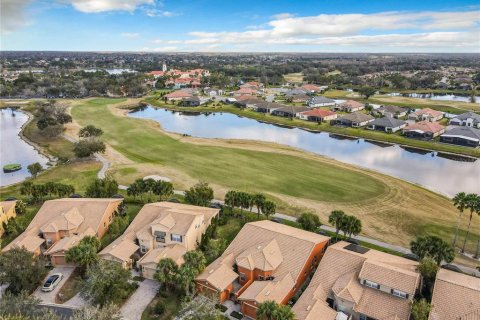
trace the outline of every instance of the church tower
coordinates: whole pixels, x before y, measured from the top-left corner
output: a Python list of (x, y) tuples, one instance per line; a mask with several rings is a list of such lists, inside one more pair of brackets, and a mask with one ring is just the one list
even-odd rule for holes
[(167, 66), (165, 62), (163, 62), (162, 69), (163, 72), (166, 72), (167, 70)]

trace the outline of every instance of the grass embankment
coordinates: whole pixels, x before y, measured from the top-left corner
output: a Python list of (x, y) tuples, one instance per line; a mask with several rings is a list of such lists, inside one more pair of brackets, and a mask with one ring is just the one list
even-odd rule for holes
[(250, 109), (243, 109), (232, 106), (215, 103), (216, 106), (209, 104), (205, 106), (195, 107), (181, 107), (163, 102), (155, 99), (149, 98), (144, 101), (154, 106), (168, 109), (177, 110), (199, 112), (227, 112), (264, 122), (306, 129), (308, 130), (321, 131), (378, 141), (428, 150), (465, 155), (475, 157), (480, 157), (480, 149), (444, 144), (437, 141), (425, 141), (404, 137), (400, 131), (392, 134), (363, 128), (356, 128), (333, 126), (328, 123), (319, 124), (315, 122), (302, 120), (296, 118), (292, 119), (256, 112)]
[[(263, 192), (282, 201), (291, 208), (297, 208), (295, 215), (307, 208), (316, 212), (325, 222), (331, 209), (341, 209), (360, 218), (363, 222), (365, 235), (399, 245), (407, 246), (412, 238), (426, 230), (430, 233), (443, 235), (449, 241), (451, 236), (442, 234), (445, 227), (455, 225), (456, 211), (447, 198), (406, 182), (374, 172), (365, 170), (286, 147), (258, 142), (200, 139), (167, 134), (160, 129), (157, 122), (128, 118), (113, 105), (117, 101), (110, 99), (95, 99), (79, 103), (71, 109), (73, 117), (81, 125), (92, 124), (105, 130), (104, 139), (118, 154), (111, 172), (114, 177), (125, 184), (149, 174), (159, 174), (172, 178), (176, 189), (185, 189), (198, 180), (204, 180), (212, 184), (219, 199), (227, 189), (233, 188), (253, 192)], [(476, 239), (474, 234), (478, 234), (478, 223), (473, 222), (473, 233), (467, 245), (471, 252), (474, 248)], [(465, 218), (461, 227), (465, 229), (467, 222)]]

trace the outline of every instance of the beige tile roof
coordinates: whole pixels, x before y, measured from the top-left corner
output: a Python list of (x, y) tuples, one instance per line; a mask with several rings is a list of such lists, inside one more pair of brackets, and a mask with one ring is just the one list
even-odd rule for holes
[(414, 114), (419, 116), (425, 114), (434, 117), (436, 117), (444, 114), (443, 112), (431, 109), (432, 108), (425, 108), (414, 111)]
[(219, 290), (222, 291), (227, 288), (230, 284), (238, 278), (238, 274), (235, 273), (232, 268), (234, 261), (234, 257), (233, 252), (227, 255), (223, 255), (216, 260), (211, 264), (205, 268), (205, 270), (195, 279), (202, 281), (206, 281)]
[(240, 300), (255, 300), (258, 304), (266, 301), (274, 301), (280, 303), (284, 300), (287, 294), (294, 288), (295, 284), (294, 280), (289, 273), (280, 278), (273, 281), (255, 281), (237, 298)]
[[(418, 263), (410, 260), (371, 249), (363, 254), (345, 249), (350, 243), (341, 241), (328, 248), (317, 269), (308, 287), (294, 306), (293, 309), (299, 320), (307, 319), (309, 314), (306, 310), (314, 305), (318, 301), (325, 302), (330, 293), (335, 293), (348, 300), (357, 302), (356, 307), (362, 310), (368, 315), (380, 320), (385, 320), (391, 316), (388, 312), (381, 313), (380, 310), (393, 310), (398, 319), (407, 320), (410, 312), (408, 300), (396, 297), (384, 292), (359, 285), (359, 279), (360, 274), (372, 281), (385, 285), (397, 285), (401, 287), (396, 289), (409, 292), (418, 286), (420, 276), (415, 271)], [(373, 300), (383, 303), (382, 308)]]
[(132, 241), (129, 237), (122, 237), (120, 240), (115, 242), (106, 253), (103, 249), (99, 254), (101, 256), (110, 256), (117, 259), (121, 261), (127, 262), (130, 258), (140, 247)]
[(137, 237), (146, 238), (153, 238), (151, 231), (152, 225), (162, 225), (172, 233), (184, 235), (193, 223), (196, 216), (203, 215), (206, 222), (219, 213), (218, 209), (168, 202), (159, 202), (147, 204), (143, 207), (127, 228), (122, 236), (118, 238), (100, 252), (100, 255), (111, 255), (126, 262), (125, 256), (134, 248), (129, 245), (122, 250), (120, 244), (127, 240), (134, 244)]
[(102, 219), (107, 211), (114, 209), (122, 202), (122, 199), (104, 199), (82, 198), (65, 198), (53, 200), (45, 201), (25, 231), (1, 251), (6, 251), (15, 246), (24, 246), (27, 248), (38, 248), (38, 234), (41, 233), (42, 227), (49, 231), (52, 226), (69, 228), (74, 224), (79, 224), (80, 216), (84, 219), (78, 226), (75, 232), (81, 234), (90, 229), (97, 231), (102, 223)]
[(247, 249), (243, 252), (236, 258), (236, 262), (238, 266), (251, 270), (258, 269), (264, 271), (269, 271), (274, 270), (283, 262), (283, 257), (280, 249), (276, 240), (272, 238), (272, 240), (253, 246)]
[(89, 236), (94, 236), (96, 232), (93, 229), (89, 228), (84, 232), (80, 234), (71, 236), (72, 237), (65, 237), (56, 242), (46, 251), (45, 252), (46, 255), (53, 254), (59, 252), (63, 252), (79, 244), (79, 243), (84, 237)]
[(480, 278), (475, 277), (443, 269), (440, 269), (437, 274), (432, 299), (433, 308), (430, 314), (429, 320), (480, 320)]
[(340, 104), (339, 103), (339, 107), (343, 107), (341, 108), (348, 107), (355, 108), (364, 107), (364, 104), (354, 100), (348, 100), (344, 102)]
[(176, 262), (179, 265), (183, 264), (184, 262), (183, 256), (187, 251), (185, 247), (181, 245), (177, 244), (173, 244), (165, 247), (157, 248), (151, 250), (144, 255), (138, 262), (138, 264), (143, 265), (149, 265), (151, 264), (156, 266), (160, 260), (165, 258), (169, 258)]
[(83, 222), (85, 220), (76, 207), (72, 207), (71, 209), (64, 213), (62, 213), (58, 216), (54, 218), (46, 224), (40, 227), (40, 231), (44, 233), (47, 232), (57, 232), (60, 230), (68, 231), (73, 230), (79, 227)]
[(285, 225), (265, 220), (245, 224), (245, 225), (225, 251), (223, 255), (206, 268), (196, 279), (203, 280), (213, 279), (215, 287), (220, 288), (225, 288), (233, 281), (231, 277), (222, 277), (221, 273), (219, 269), (231, 271), (237, 257), (248, 255), (252, 249), (260, 247), (256, 252), (258, 253), (259, 261), (263, 261), (263, 248), (267, 247), (278, 255), (283, 257), (283, 261), (278, 264), (278, 258), (269, 257), (271, 265), (279, 265), (271, 274), (277, 279), (281, 279), (288, 274), (296, 281), (300, 274), (313, 248), (318, 244), (328, 241), (330, 237), (327, 237)]
[(13, 201), (0, 201), (0, 207), (2, 207), (4, 212), (8, 212), (12, 207), (14, 207), (17, 201), (15, 200)]

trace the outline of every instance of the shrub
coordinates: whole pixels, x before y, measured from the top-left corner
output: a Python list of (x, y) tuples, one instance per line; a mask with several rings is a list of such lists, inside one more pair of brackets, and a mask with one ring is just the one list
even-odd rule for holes
[(160, 301), (158, 302), (157, 302), (154, 308), (154, 311), (156, 315), (161, 315), (165, 312), (165, 308), (166, 309), (164, 304), (162, 304), (164, 303)]

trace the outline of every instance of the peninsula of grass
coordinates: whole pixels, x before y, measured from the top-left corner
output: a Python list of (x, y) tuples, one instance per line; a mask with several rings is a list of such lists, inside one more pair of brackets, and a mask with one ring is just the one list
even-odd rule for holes
[[(215, 191), (215, 196), (220, 198), (225, 190), (232, 189), (266, 193), (270, 197), (278, 199), (300, 213), (304, 210), (315, 211), (325, 223), (331, 210), (339, 209), (359, 217), (363, 224), (363, 234), (376, 239), (407, 247), (412, 239), (428, 226), (429, 234), (440, 234), (445, 238), (443, 227), (455, 225), (457, 213), (449, 199), (420, 187), (395, 178), (280, 145), (251, 141), (200, 139), (165, 133), (155, 121), (127, 117), (119, 108), (124, 100), (106, 99), (78, 100), (72, 108), (72, 117), (82, 126), (91, 124), (104, 130), (103, 140), (119, 154), (108, 173), (125, 185), (148, 174), (163, 174), (171, 178), (176, 189), (183, 189), (200, 180), (210, 183)], [(226, 106), (211, 106), (205, 111), (241, 112), (241, 116), (248, 116), (249, 112)], [(474, 249), (479, 227), (472, 227), (472, 236), (466, 244), (469, 249)], [(466, 228), (466, 223), (460, 227)], [(278, 118), (283, 121), (291, 120)]]
[(364, 128), (357, 128), (333, 126), (328, 123), (319, 124), (315, 122), (308, 121), (275, 116), (268, 114), (256, 112), (250, 109), (245, 109), (235, 107), (231, 105), (216, 103), (210, 103), (206, 105), (198, 107), (184, 107), (166, 103), (157, 99), (149, 98), (144, 101), (155, 107), (181, 111), (204, 112), (226, 112), (254, 119), (262, 122), (316, 131), (328, 132), (352, 137), (356, 137), (381, 142), (383, 142), (421, 149), (463, 155), (473, 157), (480, 157), (480, 149), (447, 144), (441, 143), (437, 141), (424, 141), (405, 137), (399, 132), (393, 134), (372, 130), (367, 130)]

